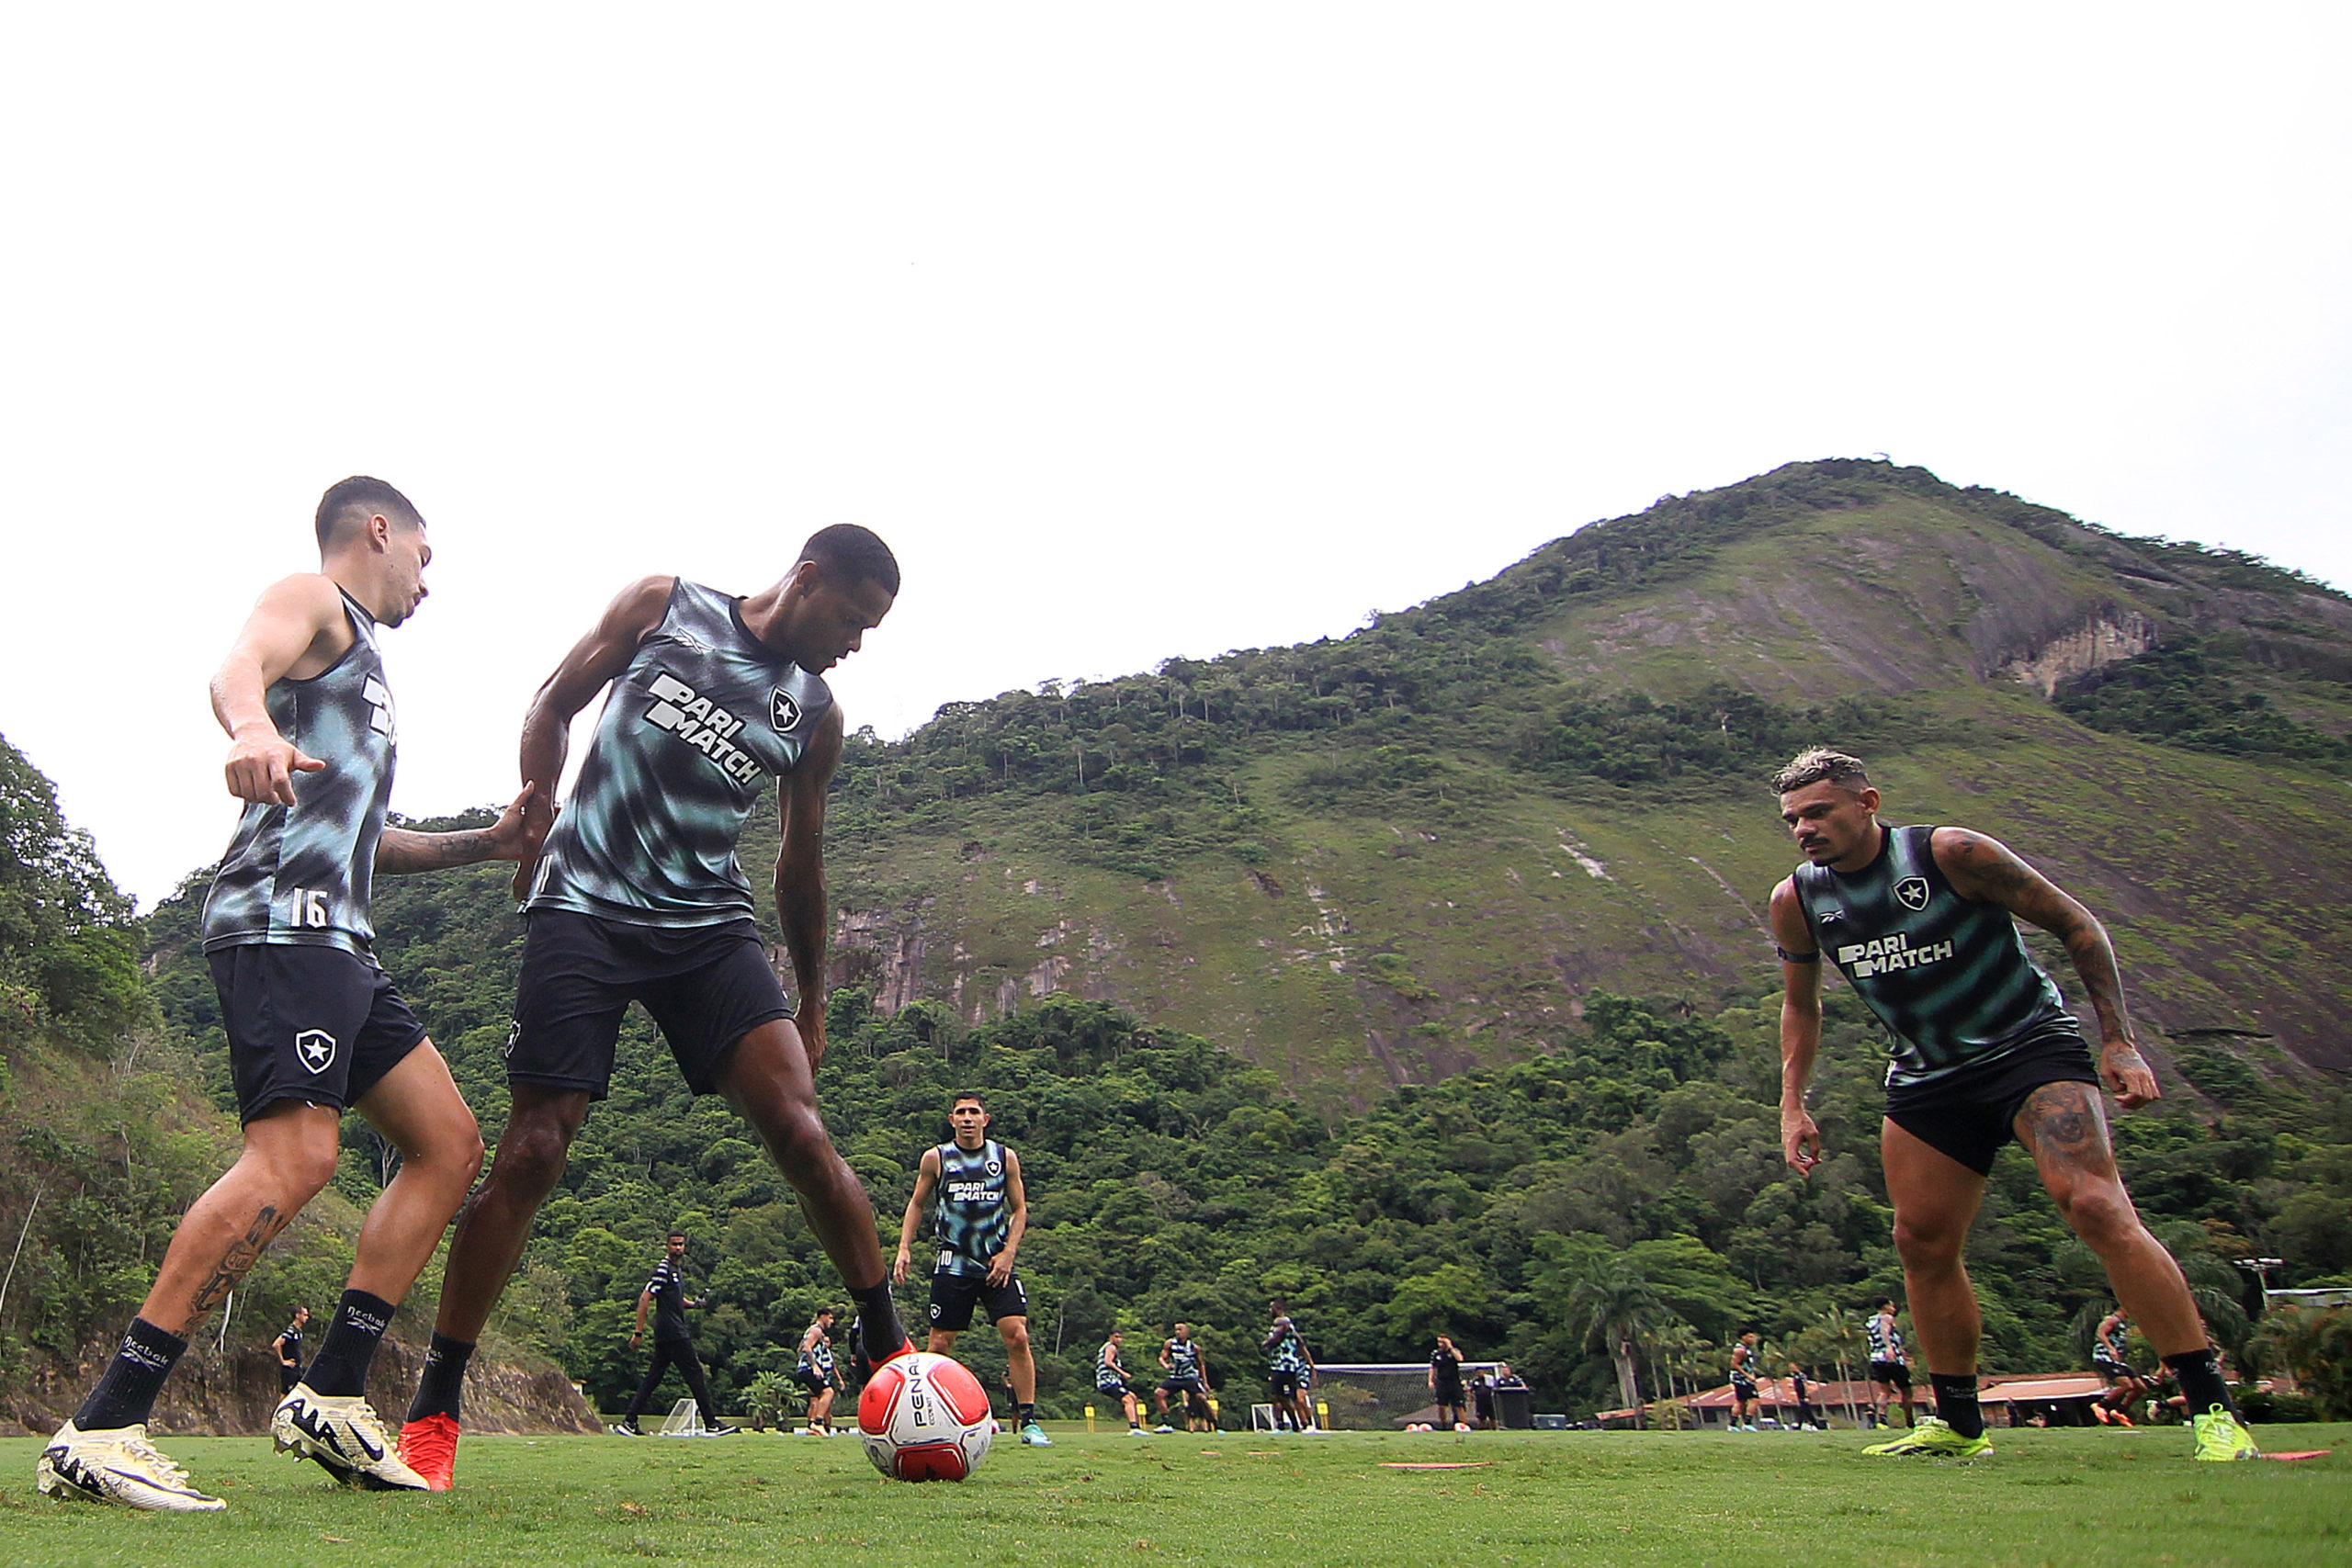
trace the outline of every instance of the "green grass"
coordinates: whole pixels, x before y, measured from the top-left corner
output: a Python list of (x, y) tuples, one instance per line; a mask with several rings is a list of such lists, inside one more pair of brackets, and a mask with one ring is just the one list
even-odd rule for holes
[[(433, 1497), (345, 1493), (252, 1438), (172, 1438), (165, 1446), (232, 1506), (223, 1515), (174, 1517), (53, 1503), (32, 1494), (35, 1439), (0, 1440), (0, 1562), (52, 1567), (107, 1563), (571, 1564), (668, 1558), (707, 1564), (787, 1562), (907, 1564), (1283, 1563), (1284, 1568), (1456, 1560), (1489, 1564), (2316, 1564), (2352, 1550), (2352, 1450), (2301, 1463), (2192, 1464), (2182, 1429), (1997, 1432), (1998, 1456), (1969, 1465), (1860, 1458), (1860, 1435), (1436, 1434), (1129, 1438), (1062, 1431), (1049, 1452), (1001, 1443), (976, 1481), (960, 1486), (888, 1484), (872, 1472), (854, 1442), (752, 1435), (704, 1441), (469, 1438), (461, 1450), (458, 1492)], [(2257, 1436), (2274, 1450), (2328, 1448), (2352, 1441), (2352, 1425), (2265, 1427)], [(1388, 1470), (1384, 1461), (1487, 1461), (1479, 1468), (1438, 1472)]]

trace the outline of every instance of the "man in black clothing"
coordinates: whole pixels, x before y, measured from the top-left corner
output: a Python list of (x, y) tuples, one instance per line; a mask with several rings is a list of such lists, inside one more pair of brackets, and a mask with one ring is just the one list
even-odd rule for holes
[(287, 1328), (273, 1340), (271, 1348), (278, 1363), (281, 1382), (281, 1394), (289, 1393), (300, 1380), (303, 1330), (311, 1316), (308, 1307), (298, 1305)]
[(667, 1370), (674, 1366), (691, 1391), (707, 1435), (728, 1435), (740, 1429), (719, 1422), (702, 1366), (692, 1345), (685, 1320), (686, 1310), (704, 1307), (705, 1300), (686, 1297), (684, 1267), (686, 1237), (674, 1230), (667, 1238), (665, 1255), (639, 1297), (636, 1324), (629, 1341), (632, 1350), (642, 1342), (649, 1305), (654, 1310), (654, 1350), (646, 1375), (632, 1396), (621, 1422), (614, 1429), (618, 1435), (643, 1436), (638, 1417)]

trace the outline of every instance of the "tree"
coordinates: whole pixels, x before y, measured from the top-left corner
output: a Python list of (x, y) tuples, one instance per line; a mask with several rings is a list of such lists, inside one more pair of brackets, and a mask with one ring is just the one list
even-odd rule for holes
[(1638, 1269), (1623, 1265), (1581, 1270), (1571, 1287), (1566, 1303), (1566, 1322), (1580, 1332), (1586, 1348), (1604, 1349), (1611, 1359), (1625, 1408), (1638, 1409), (1641, 1402), (1635, 1357), (1644, 1331), (1665, 1319), (1666, 1310)]

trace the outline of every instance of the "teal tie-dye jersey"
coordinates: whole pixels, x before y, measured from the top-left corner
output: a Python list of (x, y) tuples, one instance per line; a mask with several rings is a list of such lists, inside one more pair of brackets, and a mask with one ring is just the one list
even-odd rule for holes
[(374, 863), (394, 776), (396, 716), (377, 644), (375, 618), (346, 593), (343, 596), (355, 641), (332, 668), (308, 680), (280, 679), (264, 694), (267, 714), (281, 736), (306, 754), (328, 763), (323, 771), (291, 775), (296, 805), (247, 803), (204, 906), (204, 942), (207, 952), (261, 942), (337, 947), (369, 955), (374, 936), (369, 911)]
[(934, 1214), (935, 1235), (940, 1247), (935, 1270), (957, 1275), (985, 1275), (1009, 1235), (1011, 1224), (1007, 1154), (1001, 1145), (989, 1139), (978, 1150), (965, 1151), (952, 1142), (938, 1145), (941, 1165)]
[(577, 783), (547, 840), (526, 908), (561, 908), (625, 923), (670, 927), (718, 924), (752, 915), (752, 888), (737, 860), (738, 839), (766, 783), (793, 770), (833, 699), (824, 682), (759, 641), (743, 623), (736, 597), (681, 579), (674, 585), (663, 619), (612, 685)]

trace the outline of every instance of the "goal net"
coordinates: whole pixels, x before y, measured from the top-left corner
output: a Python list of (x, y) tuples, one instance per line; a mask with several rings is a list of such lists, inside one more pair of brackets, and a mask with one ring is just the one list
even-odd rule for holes
[[(1436, 1420), (1436, 1411), (1429, 1385), (1429, 1364), (1421, 1363), (1321, 1364), (1315, 1371), (1312, 1395), (1320, 1423), (1336, 1429), (1396, 1429), (1413, 1422)], [(1469, 1404), (1468, 1382), (1492, 1371), (1497, 1363), (1464, 1361), (1462, 1365), (1465, 1406)]]
[(658, 1435), (665, 1437), (700, 1437), (707, 1433), (698, 1406), (693, 1398), (679, 1399), (660, 1428)]

